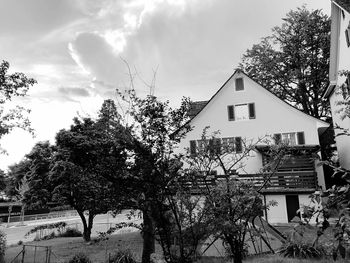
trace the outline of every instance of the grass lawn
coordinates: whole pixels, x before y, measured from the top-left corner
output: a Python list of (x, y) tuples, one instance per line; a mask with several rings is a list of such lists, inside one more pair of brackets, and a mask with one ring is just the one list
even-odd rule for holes
[[(105, 262), (105, 259), (108, 258), (108, 254), (121, 249), (130, 249), (135, 255), (136, 259), (140, 261), (142, 250), (142, 238), (139, 232), (132, 232), (130, 233), (118, 234), (110, 236), (109, 240), (96, 243), (92, 242), (90, 244), (83, 241), (82, 237), (60, 238), (55, 238), (50, 240), (27, 242), (25, 244), (45, 246), (51, 246), (53, 254), (51, 262), (55, 263), (68, 261), (72, 256), (78, 253), (83, 253), (89, 256), (91, 260), (95, 263)], [(11, 262), (22, 249), (22, 245), (10, 246), (6, 251), (5, 258), (6, 262)], [(26, 262), (34, 262), (34, 250), (29, 249), (25, 256)], [(45, 251), (38, 249), (36, 255), (36, 262), (42, 262), (37, 260), (44, 257)], [(156, 246), (156, 251), (160, 253), (161, 249), (159, 245)]]
[[(142, 239), (139, 232), (126, 233), (113, 235), (106, 241), (102, 241), (98, 243), (92, 242), (90, 244), (83, 241), (82, 237), (62, 238), (57, 238), (49, 240), (33, 242), (26, 242), (25, 245), (32, 245), (51, 246), (52, 250), (54, 254), (51, 258), (51, 263), (66, 262), (74, 255), (78, 253), (84, 253), (95, 263), (100, 263), (105, 262), (109, 254), (121, 249), (128, 249), (133, 252), (137, 260), (140, 262), (142, 250)], [(314, 262), (323, 263), (333, 262), (333, 260), (304, 260), (284, 258), (278, 255), (264, 255), (266, 256), (250, 257), (243, 262), (250, 263), (310, 263)], [(22, 250), (22, 246), (17, 245), (15, 246), (10, 246), (6, 251), (5, 260), (9, 262)], [(226, 263), (231, 262), (221, 258), (204, 258), (199, 262), (204, 263)], [(25, 258), (25, 262), (34, 262), (34, 250), (30, 251), (30, 248), (26, 253)], [(36, 255), (36, 263), (42, 262), (39, 257), (43, 258), (45, 254), (45, 251), (38, 249)], [(161, 253), (161, 249), (159, 245), (156, 245), (156, 253)], [(337, 260), (336, 262), (342, 263), (349, 262), (347, 259), (347, 261)]]

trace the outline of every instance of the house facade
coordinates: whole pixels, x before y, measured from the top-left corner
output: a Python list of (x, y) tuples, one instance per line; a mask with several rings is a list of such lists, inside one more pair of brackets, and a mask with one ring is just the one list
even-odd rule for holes
[(350, 71), (350, 1), (346, 0), (333, 0), (331, 3), (331, 41), (330, 60), (329, 79), (330, 83), (324, 95), (324, 97), (330, 101), (332, 115), (336, 138), (335, 138), (337, 146), (340, 165), (346, 169), (350, 169), (350, 136), (338, 135), (344, 131), (343, 129), (350, 131), (350, 118), (344, 116), (343, 106), (339, 102), (349, 99), (350, 91), (350, 77), (345, 75), (338, 74), (343, 71)]
[[(282, 141), (288, 142), (290, 150), (289, 157), (270, 180), (269, 184), (261, 191), (263, 195), (263, 201), (267, 203), (272, 200), (277, 201), (278, 205), (271, 208), (264, 213), (269, 223), (286, 223), (292, 219), (301, 205), (310, 205), (309, 195), (319, 188), (325, 188), (323, 170), (311, 156), (319, 151), (319, 135), (329, 124), (306, 114), (289, 105), (264, 88), (240, 70), (236, 70), (234, 73), (208, 102), (204, 104), (205, 106), (192, 117), (190, 124), (193, 128), (180, 143), (179, 149), (187, 148), (192, 152), (200, 145), (203, 129), (209, 126), (208, 133), (219, 131), (218, 137), (221, 147), (231, 141), (234, 146), (233, 150), (239, 155), (243, 148), (245, 141), (255, 142), (265, 137), (270, 143), (259, 142), (244, 161), (244, 166), (234, 168), (240, 180), (251, 180), (258, 185), (264, 181), (260, 172), (266, 162), (269, 144), (278, 143)], [(217, 170), (218, 176), (223, 171)]]

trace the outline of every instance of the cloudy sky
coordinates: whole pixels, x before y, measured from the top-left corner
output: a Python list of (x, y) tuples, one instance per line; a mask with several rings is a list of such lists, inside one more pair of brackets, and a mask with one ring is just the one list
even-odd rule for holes
[[(207, 100), (223, 84), (237, 66), (243, 53), (255, 43), (259, 42), (261, 37), (269, 35), (273, 26), (280, 25), (285, 14), (290, 10), (306, 4), (308, 9), (323, 9), (326, 14), (330, 15), (330, 0), (87, 0), (0, 0), (0, 60), (6, 60), (10, 62), (11, 71), (20, 71), (36, 79), (39, 83), (32, 87), (27, 98), (15, 102), (32, 109), (31, 120), (36, 133), (35, 139), (21, 131), (15, 131), (1, 140), (1, 144), (8, 152), (8, 156), (0, 155), (0, 168), (5, 169), (8, 165), (19, 161), (25, 153), (29, 152), (34, 143), (41, 140), (53, 140), (55, 134), (59, 129), (68, 128), (73, 117), (77, 115), (96, 114), (104, 98), (114, 98), (115, 88), (125, 88), (128, 84), (128, 71), (123, 59), (135, 70), (143, 81), (150, 83), (156, 70), (155, 95), (164, 99), (169, 99), (175, 106), (182, 96), (188, 96), (195, 100)], [(149, 93), (149, 88), (140, 81), (136, 87), (140, 94)]]

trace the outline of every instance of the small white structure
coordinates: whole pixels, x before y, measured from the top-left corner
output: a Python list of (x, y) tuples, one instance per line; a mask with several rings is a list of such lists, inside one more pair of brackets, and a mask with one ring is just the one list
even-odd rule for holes
[[(331, 0), (331, 18), (332, 22), (331, 27), (331, 39), (330, 62), (329, 77), (330, 83), (324, 95), (330, 102), (334, 126), (336, 135), (343, 131), (337, 127), (350, 130), (350, 118), (348, 117), (343, 118), (345, 112), (341, 111), (342, 107), (339, 102), (344, 100), (343, 95), (350, 95), (350, 76), (340, 76), (338, 73), (345, 70), (350, 71), (350, 0)], [(347, 169), (350, 169), (350, 136), (343, 135), (339, 136), (336, 136), (336, 141), (339, 159), (341, 166)], [(340, 87), (344, 84), (348, 84), (344, 91)]]
[[(273, 183), (264, 189), (264, 202), (276, 200), (279, 204), (264, 213), (269, 223), (288, 223), (295, 215), (301, 204), (309, 205), (309, 194), (314, 192), (318, 188), (325, 188), (324, 176), (322, 167), (317, 166), (311, 154), (319, 151), (319, 136), (330, 124), (306, 114), (284, 102), (256, 82), (240, 70), (236, 70), (233, 74), (207, 103), (200, 102), (204, 107), (192, 117), (190, 124), (193, 128), (180, 143), (179, 149), (190, 148), (191, 152), (201, 141), (201, 136), (204, 128), (210, 126), (209, 132), (221, 131), (218, 136), (221, 141), (221, 146), (230, 141), (235, 145), (234, 149), (238, 154), (243, 148), (242, 141), (247, 140), (255, 141), (262, 137), (270, 136), (271, 140), (287, 141), (293, 151), (303, 152), (303, 156), (293, 156), (276, 174)], [(266, 150), (268, 144), (258, 146), (256, 151), (252, 151), (249, 158), (245, 162), (244, 169), (236, 169), (240, 178), (262, 178), (259, 172), (266, 161)]]

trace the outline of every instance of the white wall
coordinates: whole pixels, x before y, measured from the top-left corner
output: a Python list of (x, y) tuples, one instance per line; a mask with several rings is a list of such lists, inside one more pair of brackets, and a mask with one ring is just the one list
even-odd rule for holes
[(266, 203), (267, 205), (270, 201), (274, 201), (278, 202), (276, 206), (272, 206), (268, 209), (267, 214), (267, 220), (270, 224), (281, 223), (288, 223), (287, 209), (286, 204), (286, 199), (285, 195), (266, 195)]
[[(195, 128), (188, 133), (185, 139), (180, 143), (179, 150), (189, 147), (189, 140), (200, 140), (203, 129), (207, 126), (211, 127), (209, 134), (214, 131), (220, 131), (220, 137), (240, 137), (250, 139), (255, 143), (259, 138), (277, 133), (299, 132), (303, 131), (305, 136), (305, 144), (319, 145), (318, 130), (319, 127), (326, 127), (329, 125), (295, 109), (276, 97), (242, 73), (236, 73), (207, 105), (190, 123)], [(239, 121), (229, 121), (228, 118), (227, 106), (241, 104), (243, 103), (255, 103), (255, 108), (256, 118)], [(257, 173), (262, 166), (262, 162), (260, 153), (252, 152), (252, 156), (246, 162), (245, 173)], [(244, 80), (244, 91), (235, 91), (235, 79), (242, 76)]]
[[(345, 31), (349, 24), (350, 20), (350, 13), (344, 12), (345, 16), (344, 18), (339, 7), (333, 3), (332, 6), (332, 22), (331, 45), (330, 81), (333, 82), (337, 86), (330, 98), (330, 101), (334, 126), (338, 125), (343, 128), (348, 129), (350, 128), (350, 119), (348, 118), (342, 119), (339, 111), (342, 107), (336, 104), (344, 99), (338, 93), (339, 91), (337, 87), (341, 86), (345, 81), (345, 77), (338, 77), (338, 72), (342, 70), (350, 70), (350, 47), (347, 46), (345, 35)], [(336, 141), (341, 165), (345, 168), (350, 169), (350, 136), (337, 136)], [(335, 130), (337, 135), (340, 131)]]

